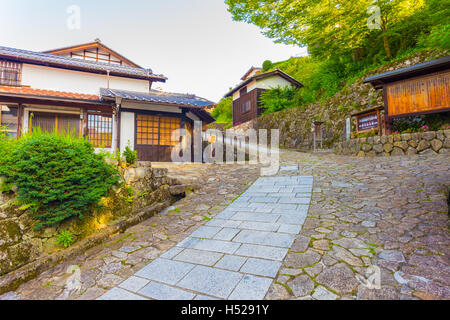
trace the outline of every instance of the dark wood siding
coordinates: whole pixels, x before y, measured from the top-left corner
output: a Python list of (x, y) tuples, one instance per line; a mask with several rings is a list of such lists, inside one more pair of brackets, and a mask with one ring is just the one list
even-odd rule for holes
[[(241, 94), (239, 98), (233, 101), (233, 125), (235, 126), (257, 118), (263, 111), (260, 107), (259, 99), (262, 91), (265, 91), (262, 89), (255, 89), (243, 94)], [(246, 112), (242, 112), (242, 106), (250, 101), (250, 110)]]

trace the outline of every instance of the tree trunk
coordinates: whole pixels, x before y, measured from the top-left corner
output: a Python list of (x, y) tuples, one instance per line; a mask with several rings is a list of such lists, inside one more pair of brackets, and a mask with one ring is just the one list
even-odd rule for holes
[(386, 55), (388, 58), (392, 58), (392, 56), (389, 44), (389, 40), (387, 35), (383, 35), (383, 41), (386, 54)]
[(381, 21), (381, 27), (383, 35), (383, 42), (385, 51), (387, 58), (392, 58), (392, 56), (389, 44), (389, 38), (386, 33), (387, 29), (386, 24), (386, 20), (382, 18)]

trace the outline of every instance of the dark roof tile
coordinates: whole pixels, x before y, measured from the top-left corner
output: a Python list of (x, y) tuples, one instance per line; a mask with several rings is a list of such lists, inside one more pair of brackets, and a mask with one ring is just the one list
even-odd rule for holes
[(164, 81), (168, 79), (162, 75), (153, 74), (150, 69), (139, 68), (121, 65), (117, 65), (94, 61), (80, 59), (44, 53), (6, 47), (0, 46), (0, 58), (13, 60), (57, 67), (61, 67), (76, 70), (100, 73), (106, 73), (109, 71), (111, 75), (115, 75), (143, 79), (166, 82)]
[(198, 107), (203, 107), (208, 106), (214, 104), (214, 102), (198, 97), (194, 95), (164, 92), (155, 90), (151, 90), (147, 93), (113, 89), (109, 89), (101, 88), (100, 91), (101, 96), (105, 98), (106, 97), (112, 98), (119, 97), (124, 99), (131, 100), (147, 102), (164, 103), (178, 105), (182, 105)]

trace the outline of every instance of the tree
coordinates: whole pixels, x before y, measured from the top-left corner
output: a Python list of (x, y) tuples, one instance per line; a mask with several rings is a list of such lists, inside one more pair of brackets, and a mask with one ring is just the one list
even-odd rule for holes
[[(370, 33), (375, 33), (383, 38), (385, 54), (388, 58), (392, 56), (389, 40), (391, 28), (404, 19), (422, 8), (425, 0), (335, 0), (225, 0), (229, 11), (232, 15), (234, 20), (243, 21), (254, 24), (262, 29), (263, 34), (275, 40), (275, 42), (308, 46), (309, 52), (313, 55), (326, 58), (345, 53), (354, 53), (363, 48)], [(370, 29), (367, 22), (374, 19), (376, 28)], [(376, 8), (375, 12), (368, 10), (370, 8)]]
[(232, 121), (232, 97), (228, 97), (226, 98), (222, 98), (214, 109), (211, 114), (216, 120), (217, 123), (231, 123)]
[(271, 69), (273, 65), (273, 63), (269, 60), (265, 60), (262, 65), (262, 71), (265, 72)]

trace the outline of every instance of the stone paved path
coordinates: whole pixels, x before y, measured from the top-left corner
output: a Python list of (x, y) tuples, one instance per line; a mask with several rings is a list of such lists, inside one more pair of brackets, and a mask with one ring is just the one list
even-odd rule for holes
[[(450, 155), (419, 155), (400, 157), (361, 158), (326, 154), (308, 154), (291, 151), (283, 151), (280, 161), (284, 169), (278, 176), (314, 176), (314, 183), (310, 207), (305, 221), (299, 234), (291, 234), (295, 239), (281, 263), (280, 268), (264, 299), (450, 299), (450, 241), (447, 197), (450, 184)], [(128, 279), (183, 240), (224, 210), (256, 181), (260, 173), (257, 166), (191, 164), (180, 166), (170, 166), (169, 172), (178, 177), (187, 177), (203, 188), (176, 203), (171, 209), (155, 216), (113, 237), (102, 245), (89, 250), (84, 254), (45, 272), (14, 291), (3, 295), (0, 299), (96, 299)], [(366, 276), (367, 266), (379, 266), (381, 273), (381, 289), (369, 289), (357, 280), (359, 276)], [(75, 275), (69, 272), (76, 264), (81, 270), (80, 288), (74, 289), (68, 285)], [(179, 288), (187, 293), (192, 290)], [(271, 279), (263, 276), (252, 276)]]
[(261, 177), (244, 193), (225, 209), (203, 226), (194, 231), (191, 235), (153, 261), (128, 279), (99, 298), (100, 300), (135, 299), (231, 299), (259, 300), (264, 298), (280, 267), (281, 263), (295, 239), (294, 235), (299, 233), (307, 215), (312, 192), (313, 176), (288, 176), (286, 177)]

